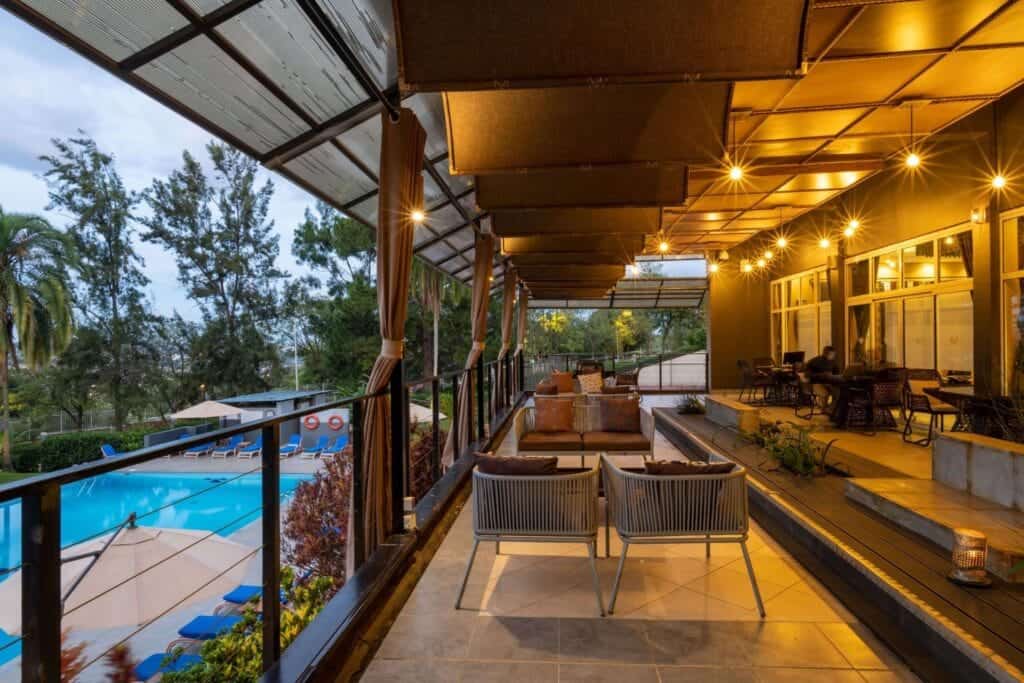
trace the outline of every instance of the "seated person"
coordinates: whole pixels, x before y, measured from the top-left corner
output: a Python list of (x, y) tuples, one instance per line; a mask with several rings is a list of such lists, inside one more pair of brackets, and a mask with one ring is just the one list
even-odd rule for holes
[(826, 409), (827, 410), (834, 405), (838, 397), (838, 386), (846, 382), (840, 373), (836, 357), (836, 352), (833, 346), (824, 346), (822, 354), (810, 359), (806, 364), (804, 368), (811, 383), (827, 385), (831, 397), (830, 404)]

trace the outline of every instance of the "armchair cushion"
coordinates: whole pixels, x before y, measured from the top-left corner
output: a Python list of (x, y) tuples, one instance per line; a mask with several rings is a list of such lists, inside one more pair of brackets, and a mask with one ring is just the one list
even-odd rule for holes
[(485, 474), (500, 475), (548, 475), (557, 474), (558, 459), (554, 456), (546, 457), (512, 457), (485, 455), (479, 454), (476, 459), (477, 468)]
[(575, 389), (572, 373), (557, 371), (552, 372), (551, 381), (555, 384), (558, 390), (558, 393), (574, 393)]
[(535, 390), (535, 394), (539, 396), (542, 395), (555, 395), (559, 392), (557, 386), (549, 380), (545, 379), (538, 383)]
[(574, 404), (571, 400), (555, 398), (535, 398), (534, 431), (544, 433), (569, 432), (574, 430)]
[(580, 434), (574, 431), (550, 432), (545, 433), (533, 431), (525, 434), (518, 440), (518, 450), (523, 451), (579, 451), (582, 446), (582, 440)]
[(731, 472), (734, 468), (734, 463), (728, 462), (721, 462), (707, 463), (700, 461), (670, 461), (660, 460), (658, 461), (648, 461), (644, 463), (645, 473), (652, 475), (700, 475), (723, 474)]
[(601, 431), (610, 432), (642, 433), (640, 409), (638, 399), (624, 398), (622, 399), (605, 399), (600, 401), (600, 417)]
[(583, 433), (583, 449), (590, 451), (649, 451), (651, 447), (650, 441), (641, 433), (596, 431)]
[(601, 373), (591, 373), (589, 374), (582, 374), (578, 376), (579, 384), (580, 382), (581, 392), (586, 393), (599, 393), (603, 386), (603, 378)]
[(633, 391), (635, 387), (628, 385), (605, 385), (601, 387), (601, 393), (608, 395), (628, 395)]

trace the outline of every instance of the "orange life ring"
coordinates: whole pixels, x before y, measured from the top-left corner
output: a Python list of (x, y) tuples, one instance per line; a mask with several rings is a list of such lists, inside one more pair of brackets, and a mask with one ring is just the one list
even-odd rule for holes
[(315, 430), (319, 428), (320, 424), (319, 418), (315, 415), (307, 415), (303, 420), (304, 426), (309, 430)]
[(339, 415), (336, 414), (329, 417), (328, 422), (328, 427), (334, 431), (338, 431), (344, 426), (344, 422), (343, 418)]

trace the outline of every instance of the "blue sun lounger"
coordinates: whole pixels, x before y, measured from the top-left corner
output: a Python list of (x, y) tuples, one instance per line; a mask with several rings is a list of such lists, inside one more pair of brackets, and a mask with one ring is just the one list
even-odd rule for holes
[(337, 437), (331, 446), (322, 450), (320, 454), (321, 459), (332, 457), (341, 453), (347, 446), (349, 441), (349, 437), (346, 433)]
[(259, 435), (253, 443), (238, 450), (237, 455), (238, 458), (243, 458), (250, 459), (257, 456), (261, 456), (262, 452), (262, 435)]
[(285, 445), (281, 446), (278, 454), (282, 457), (289, 457), (296, 454), (301, 453), (302, 449), (301, 440), (301, 434), (293, 434)]
[(102, 454), (104, 458), (114, 458), (124, 454), (123, 453), (116, 451), (112, 445), (106, 443), (101, 445), (100, 449)]
[(181, 654), (155, 653), (146, 658), (136, 666), (134, 673), (136, 680), (145, 682), (159, 674), (182, 671), (194, 665), (202, 662), (201, 656), (192, 654)]
[(199, 458), (200, 456), (209, 454), (214, 447), (214, 442), (206, 442), (189, 448), (183, 453), (183, 457), (188, 458)]
[(244, 619), (240, 616), (234, 615), (202, 615), (195, 618), (179, 629), (178, 633), (180, 637), (185, 639), (203, 641), (210, 640), (230, 630)]
[(327, 436), (320, 436), (314, 446), (309, 449), (304, 449), (300, 457), (304, 459), (314, 459), (324, 451), (328, 447), (329, 439)]

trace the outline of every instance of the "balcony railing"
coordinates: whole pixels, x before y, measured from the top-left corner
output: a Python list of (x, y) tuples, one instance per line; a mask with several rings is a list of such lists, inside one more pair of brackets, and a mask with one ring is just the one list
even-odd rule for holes
[(525, 387), (531, 390), (538, 382), (551, 375), (555, 370), (567, 372), (574, 371), (580, 361), (597, 361), (603, 364), (606, 375), (635, 374), (638, 388), (643, 391), (699, 392), (708, 390), (708, 355), (706, 350), (688, 353), (678, 352), (647, 353), (635, 351), (620, 353), (559, 353), (528, 359), (525, 363)]
[[(387, 388), (375, 394), (355, 396), (290, 412), (26, 479), (0, 487), (0, 504), (21, 501), (21, 566), (7, 568), (5, 574), (21, 569), (22, 681), (60, 681), (62, 604), (61, 487), (125, 468), (136, 466), (206, 443), (257, 431), (262, 436), (263, 450), (260, 464), (249, 472), (261, 474), (261, 507), (251, 512), (261, 514), (260, 548), (262, 552), (262, 595), (278, 595), (281, 577), (281, 460), (279, 452), (282, 425), (325, 410), (349, 408), (353, 513), (349, 543), (355, 569), (342, 588), (288, 650), (289, 657), (282, 661), (281, 636), (281, 603), (275, 599), (262, 601), (262, 668), (276, 681), (305, 680), (323, 655), (342, 635), (338, 624), (350, 624), (372, 594), (366, 589), (385, 563), (374, 556), (393, 551), (395, 544), (387, 544), (368, 557), (362, 531), (365, 511), (362, 507), (364, 444), (362, 422), (368, 400), (386, 400), (393, 407), (391, 424), (392, 504), (389, 528), (393, 534), (404, 534), (404, 501), (410, 490), (409, 427), (408, 408), (412, 394), (429, 389), (432, 409), (431, 429), (433, 440), (428, 469), (429, 489), (416, 509), (419, 528), (426, 526), (441, 507), (438, 502), (460, 484), (470, 469), (464, 466), (469, 459), (457, 458), (457, 467), (443, 474), (441, 464), (440, 395), (447, 390), (452, 396), (449, 428), (456, 434), (455, 453), (462, 457), (481, 446), (496, 423), (507, 419), (523, 385), (522, 356), (510, 356), (502, 362), (478, 363), (476, 368), (405, 382), (400, 362)], [(458, 395), (472, 387), (477, 398), (470, 405), (470, 438), (458, 438)], [(508, 379), (499, 395), (496, 380), (500, 372)], [(227, 482), (218, 482), (202, 492), (210, 491)]]

